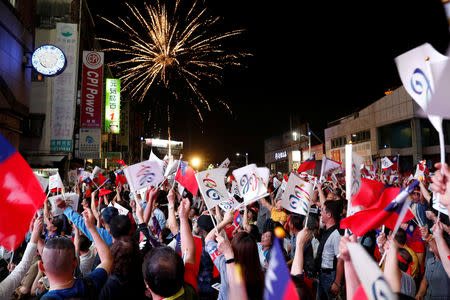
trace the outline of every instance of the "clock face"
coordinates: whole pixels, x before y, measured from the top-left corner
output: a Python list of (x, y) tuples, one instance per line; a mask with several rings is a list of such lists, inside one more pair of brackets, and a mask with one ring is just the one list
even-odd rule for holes
[(62, 50), (57, 47), (53, 45), (44, 45), (39, 47), (33, 52), (31, 61), (34, 68), (37, 72), (45, 76), (54, 76), (59, 74), (63, 71), (66, 66), (66, 58)]

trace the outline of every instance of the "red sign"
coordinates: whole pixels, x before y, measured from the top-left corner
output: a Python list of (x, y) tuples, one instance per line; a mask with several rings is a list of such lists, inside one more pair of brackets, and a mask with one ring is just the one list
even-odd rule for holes
[(80, 128), (101, 128), (102, 112), (102, 100), (103, 80), (104, 52), (83, 51), (83, 67), (82, 76), (81, 99), (81, 115), (80, 119), (81, 121)]

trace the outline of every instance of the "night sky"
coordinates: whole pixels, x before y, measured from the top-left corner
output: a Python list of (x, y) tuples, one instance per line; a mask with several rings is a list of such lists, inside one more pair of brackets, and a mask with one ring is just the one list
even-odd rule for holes
[[(205, 2), (212, 16), (221, 16), (223, 30), (246, 29), (244, 34), (233, 40), (230, 47), (238, 47), (254, 55), (245, 60), (246, 69), (228, 69), (224, 76), (223, 92), (233, 112), (232, 116), (223, 110), (210, 112), (202, 123), (182, 106), (174, 108), (174, 120), (172, 124), (173, 139), (185, 141), (185, 154), (205, 157), (219, 164), (226, 156), (234, 160), (236, 152), (249, 152), (249, 161), (262, 165), (264, 161), (264, 139), (289, 130), (289, 114), (295, 114), (305, 122), (309, 122), (311, 128), (321, 139), (327, 123), (345, 116), (366, 106), (384, 96), (384, 90), (401, 85), (394, 62), (395, 56), (429, 41), (440, 53), (445, 53), (449, 42), (449, 29), (441, 1), (437, 0), (409, 1), (309, 1), (280, 1), (210, 0)], [(87, 0), (97, 26), (97, 36), (105, 36), (109, 27), (99, 20), (98, 13), (111, 19), (127, 11), (121, 1)]]

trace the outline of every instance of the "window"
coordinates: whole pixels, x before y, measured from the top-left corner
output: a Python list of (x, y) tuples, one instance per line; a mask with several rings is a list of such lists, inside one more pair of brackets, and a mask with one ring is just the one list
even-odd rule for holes
[(370, 140), (370, 130), (364, 130), (366, 131), (361, 131), (353, 134), (351, 135), (351, 139), (352, 143), (356, 143), (368, 141)]
[(347, 142), (346, 137), (337, 137), (339, 138), (332, 139), (331, 142), (331, 148), (335, 148), (344, 147)]
[(378, 143), (379, 149), (388, 148), (407, 148), (412, 146), (412, 138), (411, 133), (412, 135), (410, 120), (400, 122), (391, 124), (377, 128), (378, 134)]
[(45, 118), (45, 114), (29, 114), (28, 118), (24, 119), (22, 122), (22, 130), (24, 135), (28, 137), (42, 137), (43, 126), (44, 124)]

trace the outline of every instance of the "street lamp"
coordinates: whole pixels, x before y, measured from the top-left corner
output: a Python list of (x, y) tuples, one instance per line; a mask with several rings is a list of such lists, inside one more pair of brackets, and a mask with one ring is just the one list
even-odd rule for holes
[[(245, 153), (246, 165), (248, 165), (248, 152)], [(240, 155), (240, 153), (236, 153), (236, 156), (239, 157)]]
[(196, 168), (197, 169), (199, 168), (200, 164), (200, 159), (196, 157), (194, 157), (191, 161), (192, 166)]
[(140, 160), (142, 163), (143, 159), (143, 148), (144, 142), (145, 142), (143, 137), (141, 136), (140, 140), (141, 140), (140, 155)]

